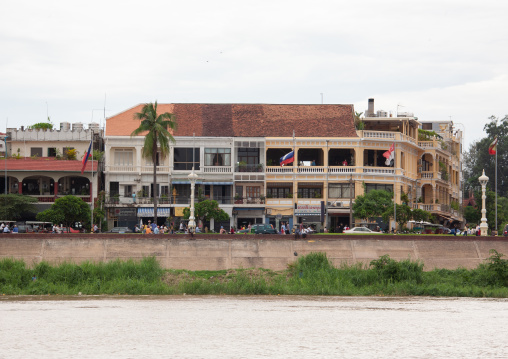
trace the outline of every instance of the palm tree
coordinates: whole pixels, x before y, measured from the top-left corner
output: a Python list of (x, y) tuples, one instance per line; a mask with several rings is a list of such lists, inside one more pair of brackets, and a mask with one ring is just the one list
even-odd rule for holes
[(144, 146), (142, 152), (142, 156), (147, 159), (151, 159), (153, 164), (153, 192), (152, 190), (154, 209), (154, 222), (157, 223), (157, 174), (157, 153), (160, 152), (161, 160), (169, 154), (169, 142), (176, 142), (169, 129), (175, 130), (177, 126), (175, 115), (167, 112), (157, 115), (157, 100), (155, 104), (150, 103), (145, 104), (139, 113), (134, 113), (134, 119), (141, 120), (139, 127), (131, 133), (133, 137), (146, 132)]

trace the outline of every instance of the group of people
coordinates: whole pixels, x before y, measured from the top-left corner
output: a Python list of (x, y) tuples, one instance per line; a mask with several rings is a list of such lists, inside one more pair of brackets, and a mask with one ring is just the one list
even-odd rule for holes
[(8, 222), (7, 224), (3, 223), (1, 223), (0, 228), (0, 233), (18, 233), (18, 228), (16, 224), (12, 225), (12, 229), (10, 228)]
[[(182, 233), (186, 233), (186, 234), (190, 233), (187, 223), (181, 222), (178, 228), (178, 230), (174, 223), (172, 223), (169, 226), (165, 225), (158, 225), (150, 220), (149, 219), (148, 223), (140, 226), (136, 224), (134, 228), (134, 233), (153, 234), (173, 234), (177, 232)], [(195, 233), (201, 233), (201, 228), (196, 226)]]

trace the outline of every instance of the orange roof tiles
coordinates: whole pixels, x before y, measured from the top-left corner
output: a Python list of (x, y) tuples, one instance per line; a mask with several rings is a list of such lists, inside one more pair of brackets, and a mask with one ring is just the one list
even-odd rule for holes
[[(27, 158), (16, 159), (12, 158), (7, 159), (7, 171), (29, 171), (64, 172), (81, 172), (82, 164), (81, 160), (58, 160), (55, 158), (42, 157), (37, 159)], [(88, 160), (85, 168), (85, 172), (91, 172), (92, 168), (92, 161)], [(5, 169), (5, 160), (0, 160), (0, 169)], [(97, 171), (97, 161), (93, 161), (94, 172)]]
[[(296, 137), (357, 137), (354, 122), (354, 110), (352, 105), (283, 105), (261, 104), (158, 104), (158, 113), (170, 112), (176, 115), (178, 127), (174, 134), (176, 136), (200, 136), (223, 137), (292, 137), (294, 129)], [(140, 111), (143, 105), (141, 104), (107, 119), (106, 130), (106, 136), (129, 136), (139, 125), (140, 121), (134, 119), (134, 114)]]

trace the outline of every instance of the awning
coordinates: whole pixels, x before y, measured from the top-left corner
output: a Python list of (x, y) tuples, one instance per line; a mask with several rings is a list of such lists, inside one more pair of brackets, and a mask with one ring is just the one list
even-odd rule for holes
[[(175, 179), (177, 180), (173, 180), (172, 179), (171, 184), (186, 184), (190, 185), (190, 181), (189, 180), (181, 179)], [(203, 182), (201, 181), (196, 181), (195, 183), (197, 184), (201, 184)]]
[(233, 182), (202, 182), (202, 184), (207, 185), (233, 185)]
[[(138, 208), (137, 216), (140, 217), (153, 217), (154, 215), (154, 210), (153, 206), (148, 208)], [(158, 216), (165, 217), (169, 217), (170, 215), (170, 208), (168, 207), (159, 207), (158, 206), (157, 211)]]
[(327, 212), (331, 214), (332, 213), (349, 213), (350, 211), (349, 207), (345, 208), (329, 208), (328, 207)]
[(234, 207), (234, 210), (263, 210), (264, 212), (265, 208), (261, 208), (249, 207)]

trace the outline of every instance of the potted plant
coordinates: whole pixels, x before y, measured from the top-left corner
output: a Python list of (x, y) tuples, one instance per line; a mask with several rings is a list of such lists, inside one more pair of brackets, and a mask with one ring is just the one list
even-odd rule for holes
[(238, 193), (237, 194), (236, 193), (234, 197), (235, 203), (236, 204), (242, 204), (243, 202), (243, 200)]
[(247, 163), (244, 161), (240, 161), (239, 164), (239, 171), (242, 172), (246, 172), (247, 168)]
[(293, 198), (293, 193), (287, 193), (286, 196), (286, 198)]

